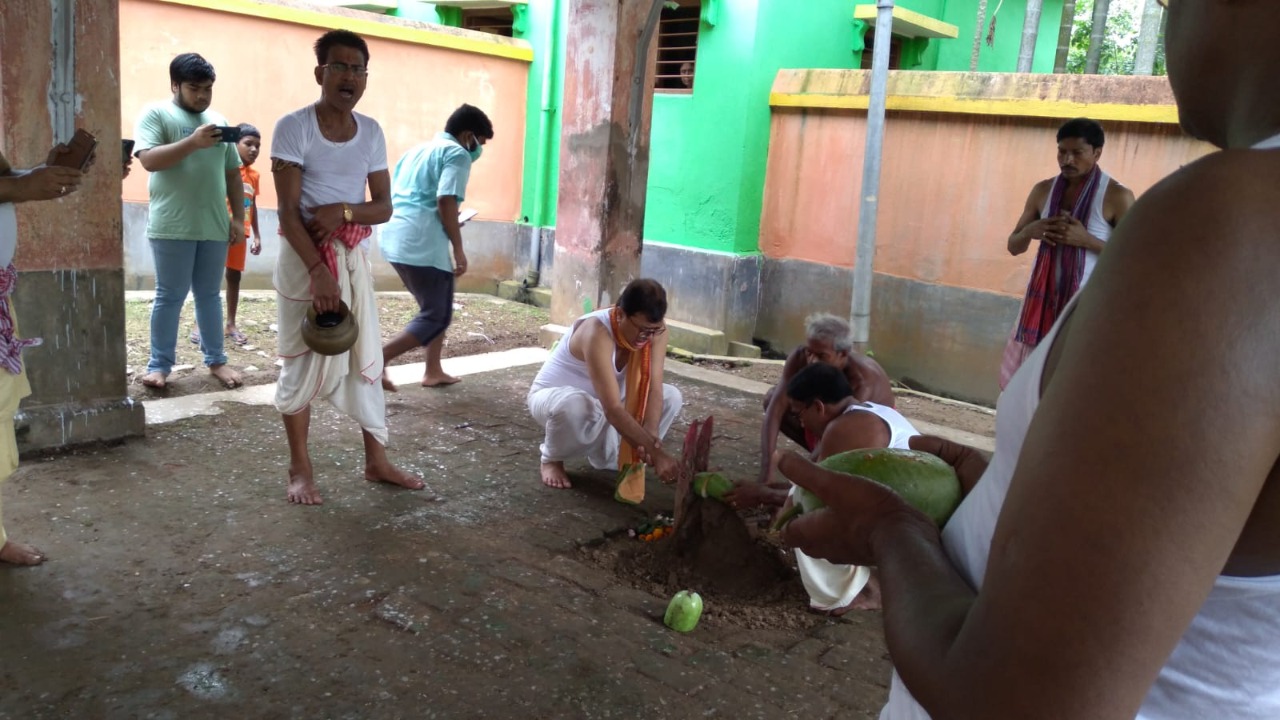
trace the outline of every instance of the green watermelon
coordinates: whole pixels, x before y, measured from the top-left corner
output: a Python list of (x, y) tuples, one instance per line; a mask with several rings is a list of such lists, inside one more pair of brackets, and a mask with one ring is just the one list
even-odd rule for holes
[[(887, 486), (905, 499), (908, 503), (928, 516), (940, 527), (944, 525), (961, 501), (961, 486), (953, 468), (944, 461), (933, 454), (908, 449), (874, 448), (848, 451), (831, 456), (819, 463), (821, 467), (838, 472), (865, 477)], [(774, 523), (774, 529), (780, 528), (800, 513), (814, 511), (824, 506), (821, 500), (808, 490), (798, 487), (792, 508)]]

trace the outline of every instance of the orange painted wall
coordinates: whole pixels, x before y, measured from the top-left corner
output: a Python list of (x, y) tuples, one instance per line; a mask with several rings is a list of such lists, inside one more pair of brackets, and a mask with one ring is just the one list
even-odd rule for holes
[[(935, 113), (889, 112), (886, 126), (875, 261), (876, 272), (931, 283), (1022, 296), (1035, 253), (1011, 257), (1005, 244), (1035, 182), (1057, 174), (1055, 132), (1061, 120)], [(774, 109), (759, 248), (769, 258), (804, 260), (849, 268), (854, 264), (866, 117), (862, 111)], [(1186, 137), (1173, 125), (1106, 122), (1107, 139), (1101, 167), (1140, 194), (1168, 173), (1208, 152), (1209, 147)]]
[[(174, 56), (183, 52), (199, 52), (214, 65), (217, 75), (212, 108), (233, 123), (250, 122), (263, 131), (263, 152), (255, 166), (263, 175), (261, 207), (277, 207), (269, 169), (270, 134), (278, 118), (319, 98), (319, 88), (312, 77), (315, 60), (312, 45), (324, 29), (148, 0), (120, 0), (122, 131), (130, 138), (137, 117), (147, 103), (171, 98), (168, 64)], [(511, 222), (519, 216), (528, 64), (522, 61), (379, 38), (367, 38), (371, 56), (368, 88), (356, 110), (379, 121), (386, 135), (391, 167), (405, 151), (441, 131), (449, 114), (464, 101), (482, 108), (494, 123), (495, 139), (486, 146), (483, 159), (474, 166), (465, 204), (478, 210), (480, 219)], [(133, 174), (124, 183), (123, 197), (126, 202), (147, 202), (147, 174), (135, 162)]]

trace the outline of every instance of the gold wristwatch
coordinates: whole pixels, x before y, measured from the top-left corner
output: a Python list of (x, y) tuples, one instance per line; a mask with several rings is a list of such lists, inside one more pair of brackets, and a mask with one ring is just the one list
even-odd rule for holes
[(343, 217), (344, 221), (350, 223), (353, 219), (353, 214), (351, 209), (347, 203), (343, 203)]

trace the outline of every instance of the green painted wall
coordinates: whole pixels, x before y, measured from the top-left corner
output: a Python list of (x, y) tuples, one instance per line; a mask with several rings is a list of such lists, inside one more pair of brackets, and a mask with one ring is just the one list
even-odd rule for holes
[[(524, 148), (521, 213), (518, 222), (539, 227), (555, 226), (560, 136), (559, 109), (562, 95), (561, 68), (566, 27), (564, 3), (560, 0), (533, 0), (525, 7), (526, 24), (522, 31), (518, 20), (513, 36), (530, 42), (534, 49), (534, 59), (530, 67), (526, 97), (526, 127), (495, 129), (495, 133), (524, 133)], [(399, 0), (398, 10), (392, 14), (425, 22), (457, 26), (460, 15), (456, 9), (413, 0)], [(550, 95), (544, 98), (543, 85), (549, 78), (551, 87)], [(553, 30), (557, 33), (554, 41), (549, 33)], [(547, 68), (549, 63), (553, 66), (548, 77)]]
[(768, 94), (777, 70), (784, 68), (853, 68), (858, 57), (852, 51), (854, 0), (806, 0), (801, 14), (793, 0), (723, 0), (716, 27), (701, 24), (694, 90), (691, 94), (657, 93), (654, 104), (651, 153), (644, 239), (709, 250), (741, 254), (757, 252), (770, 119)]
[[(644, 239), (739, 255), (757, 252), (770, 119), (767, 94), (780, 68), (850, 68), (859, 66), (862, 54), (853, 52), (853, 8), (869, 0), (720, 0), (717, 25), (700, 24), (695, 90), (690, 94), (657, 93), (654, 100), (650, 168)], [(530, 0), (525, 31), (517, 34), (535, 48), (527, 92), (521, 223), (543, 227), (555, 226), (559, 154), (562, 59), (568, 19), (564, 0)], [(930, 41), (919, 69), (967, 71), (969, 64), (978, 0), (898, 0), (901, 6), (959, 26), (958, 39)], [(1012, 0), (1000, 9), (994, 48), (983, 45), (979, 63), (981, 71), (1015, 71), (1025, 4)], [(1062, 0), (1045, 0), (1034, 68), (1037, 73), (1052, 70)], [(401, 0), (400, 16), (442, 24), (450, 22), (449, 9), (413, 0)], [(544, 104), (543, 88), (549, 62), (551, 91)], [(989, 12), (1000, 0), (988, 0)]]
[(436, 24), (445, 24), (440, 17), (434, 4), (421, 2), (417, 0), (398, 0), (396, 9), (387, 13), (389, 15), (424, 22)]
[[(1000, 4), (998, 0), (988, 0), (978, 67), (979, 72), (1016, 72), (1026, 6), (1025, 2), (1005, 2), (997, 15), (996, 29), (993, 46), (986, 45), (986, 35), (991, 19), (990, 13)], [(955, 40), (930, 42), (939, 46), (936, 69), (942, 71), (969, 71), (979, 0), (936, 0), (942, 6), (939, 18), (959, 27), (959, 36)], [(1040, 26), (1032, 68), (1033, 72), (1052, 72), (1054, 58), (1063, 4), (1062, 0), (1043, 0)]]
[[(562, 96), (562, 63), (567, 24), (567, 4), (561, 0), (535, 0), (529, 4), (527, 32), (522, 36), (534, 46), (534, 59), (530, 69), (526, 102), (525, 155), (523, 173), (521, 223), (541, 227), (555, 226), (560, 150), (560, 109)], [(544, 107), (543, 81), (549, 80), (551, 88)], [(549, 32), (555, 26), (554, 50), (548, 47), (552, 42)], [(549, 62), (551, 73), (547, 73)]]

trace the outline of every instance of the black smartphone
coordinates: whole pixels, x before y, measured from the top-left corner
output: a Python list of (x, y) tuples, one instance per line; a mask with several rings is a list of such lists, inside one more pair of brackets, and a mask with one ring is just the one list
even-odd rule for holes
[(59, 154), (52, 164), (75, 168), (84, 171), (88, 164), (98, 143), (93, 135), (82, 129), (77, 129), (70, 141), (66, 143), (67, 152)]
[(133, 149), (136, 142), (132, 139), (122, 139), (122, 163), (127, 163), (132, 155)]
[(219, 132), (219, 142), (224, 142), (237, 143), (241, 138), (241, 129), (237, 126), (217, 126), (216, 128)]

